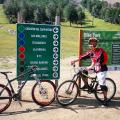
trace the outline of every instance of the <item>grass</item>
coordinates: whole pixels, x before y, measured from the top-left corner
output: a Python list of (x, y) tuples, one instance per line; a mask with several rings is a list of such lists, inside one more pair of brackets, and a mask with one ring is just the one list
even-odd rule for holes
[[(81, 27), (80, 25), (72, 24), (72, 27), (69, 26), (69, 22), (65, 22), (61, 23), (61, 58), (63, 58), (71, 56), (76, 56), (78, 55), (79, 45), (79, 31), (80, 29), (85, 30), (118, 30), (116, 31), (120, 30), (120, 26), (119, 25), (115, 25), (105, 22), (102, 20), (95, 18), (94, 19), (94, 26), (96, 27), (91, 27), (92, 25), (92, 23), (90, 22), (87, 24)], [(15, 57), (16, 55), (16, 35), (14, 35), (8, 32), (9, 29), (13, 29), (16, 30), (16, 24), (8, 24), (8, 19), (7, 21), (5, 14), (4, 16), (2, 5), (0, 5), (0, 16), (5, 19), (0, 19), (0, 26), (4, 26), (2, 27), (4, 28), (0, 29), (0, 57), (11, 56)], [(93, 17), (87, 12), (86, 11), (87, 19), (88, 20), (93, 20)]]
[(16, 52), (16, 41), (15, 43), (16, 36), (8, 32), (8, 30), (13, 29), (15, 30), (16, 29), (15, 24), (9, 24), (9, 22), (5, 14), (4, 15), (3, 7), (0, 3), (0, 57), (12, 56), (15, 57), (15, 52), (16, 54), (15, 50)]
[(74, 24), (73, 23), (71, 28), (69, 25), (69, 22), (65, 22), (61, 24), (61, 34), (62, 32), (61, 37), (61, 57), (75, 56), (78, 55), (79, 49), (79, 31), (82, 30), (92, 30), (90, 31), (94, 30), (92, 31), (96, 30), (100, 30), (105, 31), (103, 30), (112, 31), (110, 30), (116, 31), (120, 31), (120, 25), (117, 25), (106, 22), (103, 20), (97, 18), (93, 18), (90, 14), (89, 12), (85, 11), (86, 16), (87, 16), (86, 20), (90, 21), (94, 20), (93, 25), (92, 27), (92, 22), (88, 22), (88, 23), (82, 26)]
[(101, 31), (107, 30), (112, 31), (110, 30), (116, 31), (120, 31), (120, 27), (119, 25), (115, 25), (105, 22), (102, 20), (96, 18), (95, 17), (94, 22), (95, 27), (91, 27), (92, 25), (92, 23), (87, 23), (89, 24), (85, 25), (82, 27), (79, 25), (77, 25), (73, 24), (72, 27), (69, 27), (69, 23), (68, 22), (64, 23), (62, 23), (61, 30), (61, 57), (77, 56), (79, 51), (79, 31), (82, 30), (103, 30)]
[(1, 29), (0, 30), (0, 57), (11, 56), (15, 57), (16, 51), (16, 35), (9, 33), (8, 30), (14, 28), (15, 30), (15, 25), (11, 24), (5, 24), (1, 25), (4, 27)]
[[(92, 16), (91, 15), (88, 11), (85, 11), (85, 13), (87, 17), (86, 19), (88, 20), (95, 21), (93, 23), (94, 27), (90, 28), (87, 28), (87, 25), (85, 26), (86, 28), (83, 29), (86, 30), (86, 29), (93, 30), (111, 30), (109, 31), (113, 30), (117, 30), (115, 31), (119, 30), (118, 31), (120, 30), (120, 25), (110, 24), (112, 23), (106, 22), (104, 20), (96, 18), (92, 18), (94, 17)], [(92, 23), (89, 23), (88, 26), (92, 25)]]
[(3, 6), (4, 5), (0, 4), (0, 23), (3, 24), (9, 23), (9, 22), (5, 14), (4, 15)]
[(78, 52), (77, 53), (79, 46), (78, 47), (79, 42), (79, 29), (77, 28), (71, 27), (70, 28), (68, 24), (70, 23), (62, 23), (61, 30), (61, 56), (62, 58), (72, 56), (76, 56)]

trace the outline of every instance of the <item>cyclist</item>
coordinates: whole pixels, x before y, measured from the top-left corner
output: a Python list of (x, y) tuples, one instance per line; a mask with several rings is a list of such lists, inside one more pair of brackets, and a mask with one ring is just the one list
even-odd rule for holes
[[(91, 60), (91, 65), (86, 68), (89, 72), (89, 70), (94, 68), (95, 73), (96, 71), (98, 81), (102, 91), (103, 91), (104, 100), (103, 105), (106, 106), (107, 106), (107, 93), (108, 87), (107, 89), (105, 78), (106, 78), (106, 74), (108, 69), (106, 63), (107, 65), (108, 57), (108, 56), (106, 52), (103, 48), (98, 48), (97, 46), (98, 40), (94, 37), (92, 36), (89, 40), (88, 42), (89, 44), (90, 49), (84, 54), (82, 55), (77, 59), (73, 61), (71, 61), (71, 64), (75, 64), (75, 62), (77, 62), (81, 60), (90, 58)], [(85, 76), (81, 78), (84, 78), (84, 86), (81, 88), (85, 89), (89, 87), (88, 82), (88, 81), (85, 77)], [(86, 74), (88, 73), (85, 70)]]

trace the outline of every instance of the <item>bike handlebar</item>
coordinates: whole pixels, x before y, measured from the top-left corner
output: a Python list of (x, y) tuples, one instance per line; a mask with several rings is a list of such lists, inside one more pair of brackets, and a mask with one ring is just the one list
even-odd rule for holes
[[(81, 72), (80, 71), (82, 72), (82, 71), (86, 70), (87, 71), (86, 67), (78, 67), (77, 71)], [(76, 72), (76, 67), (75, 63), (70, 65), (74, 66), (73, 67), (75, 72)]]

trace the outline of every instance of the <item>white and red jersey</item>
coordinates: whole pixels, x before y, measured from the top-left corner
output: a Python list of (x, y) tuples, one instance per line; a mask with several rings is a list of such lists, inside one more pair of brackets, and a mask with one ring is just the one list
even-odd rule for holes
[(80, 60), (85, 59), (86, 59), (90, 58), (92, 62), (96, 63), (94, 64), (99, 63), (101, 67), (101, 69), (100, 71), (102, 72), (103, 71), (107, 71), (108, 69), (106, 63), (107, 65), (108, 60), (108, 56), (105, 50), (101, 48), (95, 48), (95, 50), (90, 50), (88, 51), (84, 54), (80, 56)]

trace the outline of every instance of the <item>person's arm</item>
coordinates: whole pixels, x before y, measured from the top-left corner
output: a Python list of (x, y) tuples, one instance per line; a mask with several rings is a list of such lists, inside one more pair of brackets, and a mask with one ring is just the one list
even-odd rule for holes
[(91, 65), (85, 68), (88, 70), (90, 70), (94, 68), (95, 64), (92, 60), (92, 62)]
[(71, 61), (71, 65), (75, 64), (75, 62), (77, 62), (81, 60), (90, 58), (90, 52), (89, 51), (79, 57), (78, 59)]

